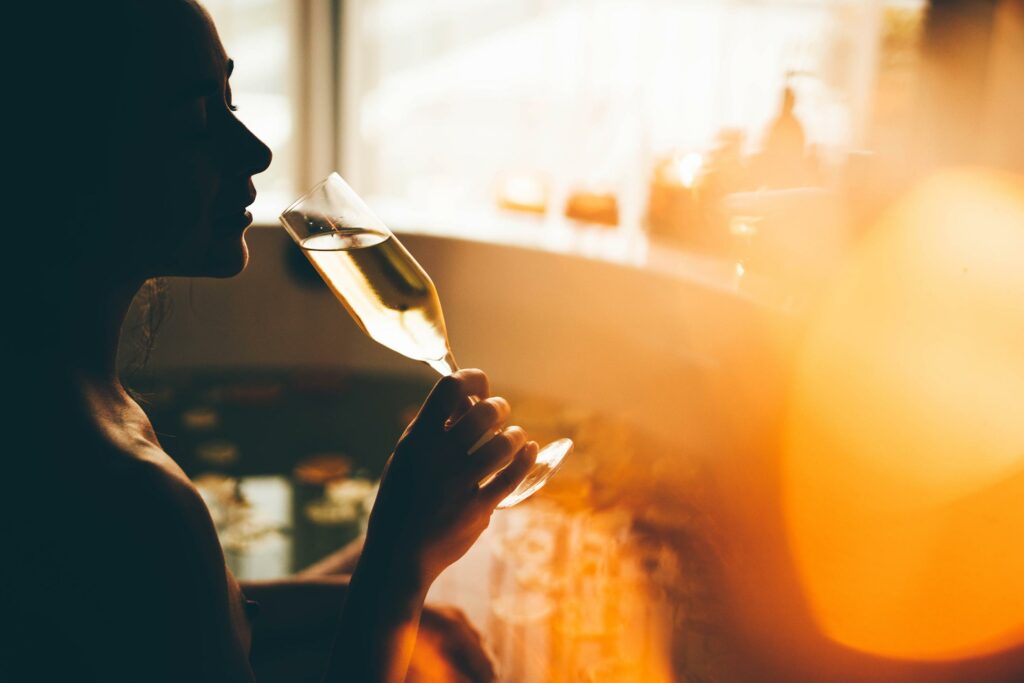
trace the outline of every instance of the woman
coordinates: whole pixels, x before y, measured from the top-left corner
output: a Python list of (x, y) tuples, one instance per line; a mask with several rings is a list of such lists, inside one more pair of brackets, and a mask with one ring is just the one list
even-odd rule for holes
[[(119, 381), (116, 362), (119, 332), (130, 303), (142, 285), (155, 276), (234, 276), (246, 266), (244, 234), (255, 192), (250, 178), (270, 165), (271, 151), (234, 117), (229, 82), (232, 66), (206, 12), (191, 0), (40, 3), (18, 27), (15, 43), (25, 83), (13, 86), (19, 119), (8, 159), (20, 169), (19, 202), (27, 260), (15, 301), (28, 305), (9, 308), (16, 347), (7, 364), (9, 444), (22, 437), (28, 449), (8, 458), (3, 514), (7, 556), (0, 571), (4, 633), (0, 680), (121, 681), (255, 681), (249, 652), (287, 651), (317, 637), (332, 644), (318, 663), (322, 681), (402, 681), (416, 638), (425, 592), (440, 572), (466, 552), (485, 527), (496, 504), (522, 480), (538, 449), (518, 427), (508, 427), (470, 458), (465, 451), (484, 433), (499, 430), (510, 412), (505, 400), (489, 396), (486, 377), (474, 369), (440, 380), (402, 437), (389, 461), (369, 524), (365, 546), (346, 593), (338, 581), (310, 579), (250, 587), (240, 586), (227, 569), (208, 512), (192, 484), (161, 447), (148, 418)], [(487, 487), (476, 483), (508, 464)], [(263, 604), (253, 632), (254, 599)]]

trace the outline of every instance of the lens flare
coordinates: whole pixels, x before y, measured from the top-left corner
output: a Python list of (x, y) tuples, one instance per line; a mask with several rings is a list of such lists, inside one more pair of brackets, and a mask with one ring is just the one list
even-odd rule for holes
[(997, 652), (1024, 642), (1024, 216), (1023, 179), (975, 169), (939, 172), (918, 186), (881, 219), (826, 295), (809, 329), (798, 362), (788, 410), (783, 478), (787, 530), (801, 583), (817, 623), (830, 638), (864, 652), (908, 660), (952, 660)]

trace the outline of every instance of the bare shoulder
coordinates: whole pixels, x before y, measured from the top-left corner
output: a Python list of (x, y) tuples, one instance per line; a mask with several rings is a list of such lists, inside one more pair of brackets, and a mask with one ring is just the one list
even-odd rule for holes
[(35, 615), (17, 638), (35, 648), (74, 649), (79, 652), (54, 665), (72, 662), (83, 671), (102, 672), (106, 681), (138, 680), (251, 681), (247, 652), (248, 635), (233, 616), (238, 592), (226, 568), (215, 530), (202, 498), (172, 460), (156, 446), (126, 449), (109, 443), (80, 443), (81, 465), (66, 461), (67, 468), (48, 479), (50, 499), (44, 515), (35, 515), (22, 555), (27, 559), (16, 574), (22, 596), (12, 601), (22, 614)]
[(186, 526), (190, 532), (202, 532), (203, 537), (213, 534), (214, 529), (205, 504), (198, 492), (187, 477), (168, 455), (157, 447), (145, 447), (127, 451), (120, 449), (111, 449), (101, 468), (101, 474), (106, 477), (110, 492), (115, 502), (125, 506), (123, 520), (133, 523), (171, 524), (175, 526)]
[(115, 453), (104, 468), (110, 497), (98, 513), (108, 531), (105, 547), (110, 562), (124, 568), (126, 574), (117, 578), (122, 586), (138, 577), (145, 584), (137, 586), (138, 593), (150, 595), (162, 605), (161, 618), (168, 616), (167, 610), (183, 619), (200, 616), (207, 621), (215, 619), (226, 629), (231, 629), (230, 620), (224, 619), (232, 603), (232, 586), (212, 519), (202, 498), (188, 479), (166, 454), (154, 448), (151, 452)]

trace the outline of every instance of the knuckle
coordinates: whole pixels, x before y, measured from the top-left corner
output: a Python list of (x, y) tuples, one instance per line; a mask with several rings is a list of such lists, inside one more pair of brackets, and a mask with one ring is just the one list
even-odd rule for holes
[(526, 440), (526, 433), (521, 427), (514, 425), (505, 429), (501, 434), (509, 446), (521, 446)]
[(458, 376), (460, 380), (468, 382), (473, 381), (486, 381), (486, 376), (484, 372), (476, 368), (466, 368), (458, 371), (451, 376)]
[(489, 380), (486, 374), (482, 371), (477, 369), (473, 369), (473, 375), (482, 389), (482, 393), (485, 395), (489, 394)]
[(441, 391), (450, 394), (458, 392), (462, 384), (462, 379), (455, 374), (445, 376), (440, 379), (437, 386), (439, 391)]
[(503, 455), (509, 450), (514, 447), (514, 440), (512, 435), (506, 430), (497, 435), (494, 439), (498, 448), (495, 449), (497, 456)]
[(478, 410), (481, 414), (481, 417), (489, 423), (492, 423), (500, 419), (501, 415), (500, 407), (490, 399), (478, 403)]

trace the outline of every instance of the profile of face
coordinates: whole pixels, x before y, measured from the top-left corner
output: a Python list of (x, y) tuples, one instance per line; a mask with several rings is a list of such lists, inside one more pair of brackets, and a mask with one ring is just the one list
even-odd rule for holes
[(120, 111), (115, 111), (106, 167), (107, 179), (97, 201), (103, 203), (102, 222), (91, 227), (103, 247), (109, 267), (137, 279), (159, 276), (196, 276), (229, 277), (242, 271), (249, 257), (243, 235), (252, 220), (245, 208), (256, 199), (252, 177), (269, 167), (272, 153), (235, 115), (229, 80), (233, 68), (207, 12), (192, 0), (161, 0), (137, 4), (129, 23), (131, 36), (123, 36), (130, 49), (126, 94), (120, 98)]

